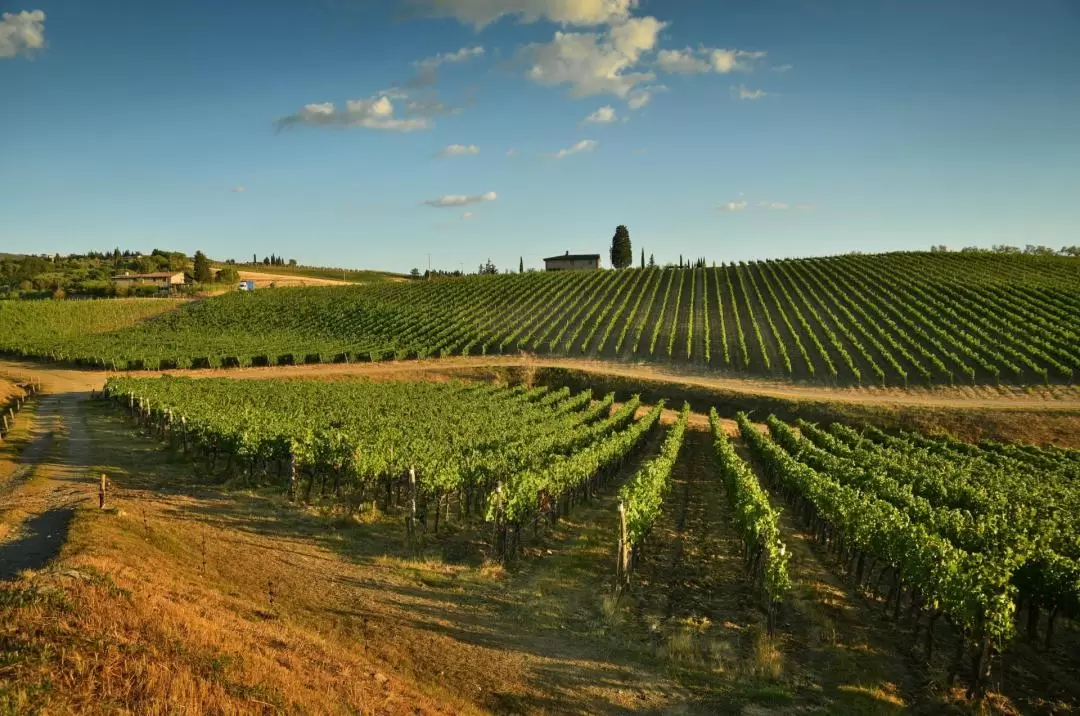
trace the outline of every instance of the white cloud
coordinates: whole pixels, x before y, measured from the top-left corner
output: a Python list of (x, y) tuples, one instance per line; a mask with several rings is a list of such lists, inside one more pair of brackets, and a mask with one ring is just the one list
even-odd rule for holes
[(661, 50), (657, 55), (657, 63), (661, 70), (669, 73), (689, 75), (713, 72), (725, 74), (735, 71), (753, 71), (756, 62), (766, 56), (765, 52), (734, 49), (710, 48), (702, 46), (696, 49), (689, 47), (673, 50)]
[(425, 68), (436, 68), (444, 64), (456, 64), (464, 62), (475, 57), (484, 56), (485, 50), (482, 46), (475, 46), (473, 47), (464, 47), (454, 52), (448, 53), (440, 53), (430, 57), (421, 60), (414, 63), (416, 67)]
[(476, 195), (446, 195), (435, 199), (422, 202), (425, 205), (437, 208), (459, 207), (482, 202), (493, 201), (497, 200), (497, 194), (493, 190), (484, 194)]
[(591, 151), (597, 147), (599, 143), (597, 140), (585, 139), (578, 142), (572, 146), (547, 155), (556, 159), (562, 159), (568, 156), (582, 152)]
[(749, 71), (753, 69), (753, 63), (765, 57), (766, 53), (762, 51), (730, 50), (725, 49), (713, 49), (708, 51), (713, 70), (719, 73), (729, 73), (733, 71)]
[(480, 150), (477, 145), (470, 145), (452, 144), (445, 147), (435, 155), (440, 158), (468, 155), (474, 155), (479, 154)]
[(275, 124), (279, 129), (296, 124), (336, 128), (359, 127), (373, 129), (404, 132), (427, 129), (433, 126), (429, 116), (420, 116), (408, 118), (398, 118), (394, 116), (394, 107), (392, 102), (386, 95), (367, 99), (346, 101), (344, 108), (338, 108), (331, 102), (306, 105), (296, 114), (276, 120)]
[(473, 212), (464, 212), (461, 216), (462, 221), (463, 220), (469, 220), (473, 219), (474, 215)]
[(792, 64), (782, 64), (771, 68), (772, 71), (778, 73), (784, 73), (789, 71), (794, 68)]
[(654, 94), (667, 91), (667, 87), (663, 85), (652, 85), (654, 86), (639, 87), (632, 90), (626, 97), (629, 110), (638, 110), (643, 108), (649, 104)]
[(522, 22), (530, 23), (544, 19), (558, 24), (591, 26), (616, 22), (626, 19), (633, 8), (637, 6), (639, 0), (410, 0), (411, 4), (429, 15), (439, 17), (451, 17), (480, 29), (504, 16), (518, 16)]
[(730, 201), (720, 204), (717, 208), (723, 211), (734, 212), (739, 212), (745, 210), (748, 204), (746, 200), (740, 200), (736, 201)]
[(236, 185), (232, 190), (233, 193), (244, 193), (246, 190), (244, 186), (242, 185)]
[(683, 50), (661, 50), (657, 56), (657, 63), (663, 71), (676, 74), (700, 74), (710, 72), (713, 66), (707, 61), (696, 55), (690, 47)]
[(738, 87), (732, 86), (731, 91), (732, 96), (741, 100), (757, 100), (771, 95), (773, 94), (760, 89), (751, 90), (743, 85), (739, 85)]
[(617, 118), (615, 109), (609, 105), (600, 108), (586, 117), (583, 122), (597, 124), (609, 124), (615, 122)]
[(15, 57), (19, 54), (29, 55), (33, 51), (42, 49), (45, 45), (44, 26), (46, 16), (44, 12), (39, 10), (14, 13), (3, 13), (0, 17), (0, 59)]
[(760, 201), (757, 206), (770, 210), (786, 210), (790, 208), (789, 204), (785, 202), (769, 201)]
[(653, 17), (630, 18), (604, 33), (576, 33), (556, 32), (552, 42), (527, 45), (519, 50), (518, 57), (529, 64), (526, 77), (539, 84), (550, 85), (570, 84), (572, 97), (584, 97), (602, 94), (612, 94), (624, 99), (639, 84), (652, 81), (656, 76), (650, 71), (634, 71), (643, 54), (655, 48), (658, 34), (666, 25)]

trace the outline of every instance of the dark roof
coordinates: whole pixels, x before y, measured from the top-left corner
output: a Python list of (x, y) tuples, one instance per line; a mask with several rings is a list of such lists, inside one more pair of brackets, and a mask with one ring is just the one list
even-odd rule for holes
[(570, 260), (600, 260), (600, 254), (565, 254), (546, 258), (543, 261)]
[(159, 272), (143, 274), (125, 274), (113, 276), (113, 279), (141, 279), (164, 278), (170, 278), (178, 274), (182, 274), (182, 271), (178, 271), (174, 272)]

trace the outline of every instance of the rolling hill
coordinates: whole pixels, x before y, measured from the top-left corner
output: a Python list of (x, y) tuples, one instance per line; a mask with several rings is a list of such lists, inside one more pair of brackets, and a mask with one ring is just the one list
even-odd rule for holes
[[(674, 364), (702, 370), (839, 384), (1072, 383), (1080, 366), (1080, 261), (1071, 258), (952, 253), (899, 253), (728, 264), (720, 267), (634, 269), (578, 273), (529, 273), (422, 282), (388, 282), (375, 285), (285, 289), (226, 294), (112, 331), (72, 331), (70, 312), (125, 313), (124, 303), (103, 301), (81, 306), (52, 302), (0, 303), (0, 350), (17, 355), (44, 357), (119, 369), (234, 366), (528, 352)], [(90, 322), (119, 324), (100, 317)]]

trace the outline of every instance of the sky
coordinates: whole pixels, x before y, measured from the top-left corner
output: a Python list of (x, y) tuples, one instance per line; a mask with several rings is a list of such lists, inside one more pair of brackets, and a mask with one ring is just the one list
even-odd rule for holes
[(1075, 245), (1080, 227), (1080, 4), (1072, 0), (592, 0), (190, 0), (180, 3), (121, 0), (0, 0), (0, 252), (63, 253), (111, 249), (204, 251), (216, 258), (295, 257), (301, 264), (406, 271), (412, 268), (472, 269), (489, 258), (500, 268), (541, 267), (543, 257), (567, 252), (607, 254), (616, 225), (628, 225), (636, 258), (642, 248), (662, 264), (682, 256), (722, 261), (995, 244)]

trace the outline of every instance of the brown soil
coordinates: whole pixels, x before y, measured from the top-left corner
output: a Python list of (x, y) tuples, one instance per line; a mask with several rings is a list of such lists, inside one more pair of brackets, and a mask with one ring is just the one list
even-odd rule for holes
[(254, 280), (256, 288), (267, 288), (272, 283), (279, 287), (312, 286), (330, 286), (353, 285), (353, 283), (342, 280), (329, 279), (285, 274), (277, 274), (239, 270), (239, 280)]

